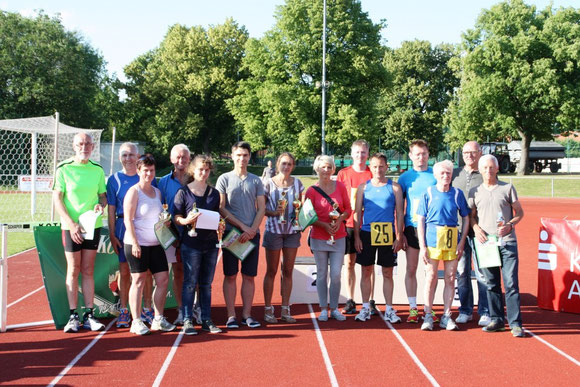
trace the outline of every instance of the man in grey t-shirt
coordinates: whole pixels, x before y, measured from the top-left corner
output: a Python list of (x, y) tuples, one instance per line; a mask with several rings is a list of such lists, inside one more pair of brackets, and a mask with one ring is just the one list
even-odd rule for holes
[[(473, 259), (473, 230), (470, 228), (463, 253), (461, 257), (459, 257), (457, 269), (457, 285), (460, 304), (459, 311), (459, 315), (455, 321), (460, 324), (466, 323), (472, 320), (474, 302), (473, 291), (471, 283), (471, 267), (473, 260), (474, 271), (477, 280), (478, 294), (478, 313), (480, 317), (478, 324), (485, 327), (490, 322), (487, 299), (485, 280), (477, 265), (477, 260)], [(481, 149), (479, 145), (476, 141), (470, 141), (464, 144), (462, 151), (462, 156), (465, 163), (464, 168), (456, 168), (453, 172), (453, 177), (452, 186), (461, 189), (466, 197), (468, 196), (470, 189), (478, 186), (484, 181), (478, 170), (478, 163), (481, 156)], [(462, 221), (459, 217), (460, 228)]]
[(511, 184), (498, 181), (497, 176), (499, 168), (497, 159), (492, 155), (485, 155), (480, 158), (478, 168), (483, 177), (483, 184), (470, 190), (468, 203), (471, 210), (470, 221), (477, 241), (484, 244), (490, 235), (496, 235), (501, 241), (498, 247), (502, 267), (490, 267), (481, 269), (486, 279), (487, 287), (487, 295), (491, 322), (482, 329), (486, 332), (505, 331), (504, 314), (504, 302), (501, 283), (502, 275), (505, 291), (505, 304), (507, 308), (507, 316), (512, 335), (519, 338), (524, 336), (521, 317), (518, 277), (518, 267), (519, 263), (515, 225), (522, 220), (524, 214), (515, 189)]
[[(243, 303), (242, 324), (254, 329), (260, 326), (259, 322), (251, 317), (251, 312), (255, 288), (254, 278), (257, 274), (260, 236), (259, 227), (265, 213), (265, 201), (263, 185), (259, 177), (248, 172), (247, 168), (251, 153), (250, 145), (245, 142), (238, 142), (232, 146), (232, 157), (234, 164), (234, 170), (219, 176), (216, 187), (220, 194), (220, 213), (227, 220), (226, 235), (234, 226), (242, 233), (238, 239), (242, 243), (249, 241), (254, 244), (254, 248), (243, 261), (241, 266), (242, 278), (241, 294)], [(226, 324), (227, 328), (240, 328), (235, 313), (236, 283), (237, 275), (239, 269), (238, 258), (227, 249), (223, 249), (223, 257), (224, 281), (223, 286), (228, 318)]]

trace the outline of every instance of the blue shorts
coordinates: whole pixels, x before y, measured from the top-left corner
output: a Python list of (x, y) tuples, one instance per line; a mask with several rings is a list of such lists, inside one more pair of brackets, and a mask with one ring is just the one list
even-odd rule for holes
[[(251, 241), (255, 246), (254, 248), (242, 262), (241, 269), (242, 274), (252, 277), (257, 276), (257, 272), (259, 253), (260, 234), (258, 232), (255, 237)], [(232, 276), (237, 274), (239, 270), (239, 264), (240, 260), (226, 248), (222, 249), (223, 255), (223, 271), (225, 276)]]

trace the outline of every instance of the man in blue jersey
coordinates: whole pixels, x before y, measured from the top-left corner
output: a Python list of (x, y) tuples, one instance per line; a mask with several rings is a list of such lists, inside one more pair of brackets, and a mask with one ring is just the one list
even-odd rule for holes
[[(124, 253), (123, 242), (125, 231), (123, 208), (123, 201), (128, 190), (140, 180), (137, 174), (136, 163), (139, 156), (136, 144), (129, 142), (124, 142), (119, 149), (119, 159), (122, 165), (123, 169), (110, 176), (107, 183), (108, 225), (111, 244), (119, 260), (119, 309), (120, 313), (116, 324), (118, 328), (123, 327), (129, 327), (130, 319), (130, 314), (127, 308), (128, 296), (131, 280), (130, 270)], [(144, 306), (142, 314), (142, 319), (151, 323), (153, 316), (153, 310), (151, 306), (152, 296), (152, 277), (149, 275), (144, 287)], [(157, 186), (154, 180), (153, 185)]]
[[(158, 185), (162, 195), (162, 203), (168, 205), (168, 211), (173, 215), (175, 212), (174, 199), (177, 192), (180, 188), (188, 183), (188, 178), (187, 169), (190, 163), (191, 155), (188, 147), (184, 144), (177, 144), (172, 149), (170, 155), (170, 160), (174, 167), (174, 170), (160, 179)], [(173, 292), (179, 308), (178, 316), (174, 323), (176, 325), (183, 325), (182, 293), (183, 281), (183, 266), (181, 261), (178, 257), (178, 250), (177, 246), (171, 246), (166, 251), (166, 257), (171, 266), (173, 274)], [(180, 234), (183, 231), (181, 226), (176, 226)]]
[[(428, 187), (437, 184), (432, 169), (428, 167), (429, 152), (428, 145), (424, 140), (419, 139), (411, 141), (409, 155), (413, 164), (413, 169), (406, 172), (401, 175), (398, 181), (403, 191), (403, 195), (406, 201), (405, 210), (405, 226), (403, 240), (403, 248), (406, 252), (406, 264), (405, 285), (410, 307), (410, 311), (406, 322), (415, 323), (419, 322), (416, 296), (417, 292), (417, 282), (416, 273), (418, 264), (419, 252), (420, 247), (417, 232), (417, 211), (420, 199)], [(433, 321), (438, 322), (436, 316)]]

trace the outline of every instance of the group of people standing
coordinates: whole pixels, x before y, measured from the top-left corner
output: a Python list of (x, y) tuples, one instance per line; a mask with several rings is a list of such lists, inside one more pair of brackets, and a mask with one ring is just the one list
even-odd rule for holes
[[(101, 224), (97, 221), (94, 240), (84, 240), (78, 218), (85, 211), (103, 212), (107, 203), (111, 244), (119, 257), (120, 285), (120, 314), (117, 320), (117, 327), (129, 327), (132, 333), (143, 335), (153, 330), (171, 331), (181, 324), (186, 335), (197, 335), (196, 324), (209, 333), (222, 332), (211, 319), (211, 289), (218, 258), (218, 232), (200, 229), (191, 233), (201, 213), (195, 209), (217, 211), (224, 220), (218, 231), (226, 234), (233, 228), (239, 230), (239, 243), (250, 242), (255, 246), (242, 261), (228, 249), (223, 249), (223, 291), (227, 313), (226, 327), (233, 330), (241, 326), (257, 328), (262, 325), (252, 314), (259, 255), (260, 225), (266, 216), (265, 231), (262, 241), (267, 267), (263, 282), (265, 323), (296, 322), (290, 311), (293, 269), (302, 233), (294, 224), (296, 213), (292, 203), (311, 202), (318, 218), (312, 225), (308, 239), (316, 264), (316, 285), (320, 308), (319, 320), (346, 320), (345, 314), (356, 314), (355, 321), (365, 321), (380, 313), (374, 301), (374, 264), (382, 266), (385, 305), (384, 318), (392, 324), (401, 321), (392, 305), (394, 288), (393, 273), (399, 250), (406, 253), (405, 285), (410, 307), (407, 323), (418, 323), (417, 292), (417, 270), (420, 257), (427, 269), (422, 330), (432, 330), (435, 323), (448, 330), (458, 329), (456, 323), (466, 323), (473, 318), (473, 296), (470, 282), (474, 240), (484, 243), (491, 234), (500, 240), (501, 267), (474, 268), (478, 276), (480, 325), (488, 332), (505, 330), (501, 281), (503, 275), (510, 328), (514, 336), (523, 336), (517, 275), (518, 261), (514, 227), (524, 215), (513, 186), (497, 180), (498, 164), (493, 156), (482, 156), (477, 142), (469, 142), (463, 147), (464, 168), (454, 170), (451, 161), (438, 162), (430, 169), (428, 145), (422, 140), (411, 141), (409, 154), (414, 166), (395, 182), (386, 177), (388, 162), (382, 153), (369, 156), (369, 144), (363, 140), (354, 141), (351, 150), (353, 165), (343, 169), (333, 178), (336, 168), (333, 157), (317, 156), (313, 165), (318, 181), (306, 190), (301, 181), (291, 175), (296, 163), (294, 156), (287, 152), (280, 154), (273, 168), (260, 178), (247, 171), (252, 149), (247, 142), (237, 142), (232, 148), (233, 170), (220, 175), (214, 188), (207, 182), (214, 164), (210, 156), (200, 155), (193, 158), (187, 146), (180, 144), (173, 147), (170, 154), (173, 170), (157, 182), (155, 178), (155, 159), (150, 155), (139, 156), (135, 143), (121, 144), (119, 155), (123, 169), (111, 176), (106, 184), (102, 167), (89, 160), (93, 145), (90, 136), (80, 132), (74, 139), (75, 156), (59, 165), (55, 179), (53, 198), (60, 214), (67, 267), (66, 283), (71, 315), (64, 332), (76, 332), (81, 327), (97, 331), (105, 328), (93, 315), (94, 280), (92, 275)], [(164, 250), (153, 231), (165, 211), (172, 215), (164, 220), (167, 227), (173, 227), (179, 237), (173, 246)], [(169, 279), (169, 263), (172, 267), (174, 293), (179, 309), (177, 319), (171, 324), (163, 315)], [(432, 308), (440, 260), (444, 262), (444, 314), (439, 320)], [(342, 312), (338, 307), (342, 267), (346, 260), (349, 298)], [(278, 315), (272, 302), (274, 282), (280, 267), (282, 304)], [(362, 308), (358, 311), (354, 298), (357, 262), (361, 267)], [(456, 272), (461, 305), (457, 319), (450, 318)], [(85, 311), (82, 321), (77, 313), (77, 282), (81, 272)], [(237, 276), (241, 270), (242, 319), (236, 315)]]

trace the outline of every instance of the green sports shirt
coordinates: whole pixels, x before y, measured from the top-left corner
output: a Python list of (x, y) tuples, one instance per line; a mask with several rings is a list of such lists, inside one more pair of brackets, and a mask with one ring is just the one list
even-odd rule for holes
[[(75, 162), (74, 158), (70, 158), (60, 163), (57, 168), (54, 183), (53, 190), (58, 191), (63, 193), (63, 201), (69, 215), (76, 223), (78, 221), (80, 214), (94, 209), (95, 205), (99, 203), (99, 195), (106, 192), (105, 176), (102, 167), (97, 163), (90, 160), (85, 164)], [(61, 218), (61, 227), (64, 231), (68, 229), (68, 225)], [(102, 226), (102, 220), (100, 216), (95, 226), (97, 228)]]

